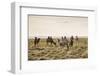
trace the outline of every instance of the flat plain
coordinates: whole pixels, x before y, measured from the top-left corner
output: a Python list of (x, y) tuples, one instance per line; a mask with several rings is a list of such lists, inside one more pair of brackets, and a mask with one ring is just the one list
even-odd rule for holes
[(51, 44), (47, 45), (46, 40), (46, 38), (41, 38), (39, 44), (36, 46), (34, 46), (34, 39), (30, 38), (32, 39), (28, 39), (28, 59), (29, 61), (38, 60), (51, 60), (66, 59), (82, 59), (80, 58), (84, 59), (82, 58), (88, 58), (88, 38), (79, 38), (79, 40), (77, 41), (74, 40), (73, 46), (68, 49), (67, 46), (62, 47), (58, 45), (60, 44), (57, 42), (57, 38), (52, 39), (56, 42), (57, 45), (56, 46), (54, 45), (49, 45)]

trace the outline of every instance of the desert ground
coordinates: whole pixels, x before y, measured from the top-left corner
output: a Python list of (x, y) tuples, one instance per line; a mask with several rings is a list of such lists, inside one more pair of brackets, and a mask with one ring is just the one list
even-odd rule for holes
[(82, 58), (88, 58), (88, 38), (79, 38), (78, 42), (77, 43), (74, 39), (73, 47), (70, 47), (68, 50), (67, 46), (63, 47), (59, 46), (59, 43), (58, 45), (56, 37), (54, 40), (57, 44), (57, 45), (58, 46), (52, 45), (47, 45), (46, 43), (46, 39), (44, 38), (42, 38), (37, 46), (34, 46), (34, 39), (32, 38), (30, 39), (28, 39), (28, 59), (29, 61), (38, 60), (51, 60), (66, 59), (82, 59), (80, 58), (84, 59)]

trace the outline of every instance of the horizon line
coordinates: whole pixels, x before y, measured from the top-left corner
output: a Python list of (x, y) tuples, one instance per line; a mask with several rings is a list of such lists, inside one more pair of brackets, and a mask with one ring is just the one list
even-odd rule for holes
[[(39, 37), (39, 38), (47, 38), (48, 36), (32, 36), (32, 37), (28, 37), (30, 39), (30, 38)], [(52, 36), (53, 38), (60, 38), (65, 36)], [(78, 38), (88, 38), (88, 36), (78, 36)], [(66, 36), (68, 38), (72, 36)], [(72, 35), (73, 37), (76, 37)], [(77, 35), (76, 35), (77, 36)]]

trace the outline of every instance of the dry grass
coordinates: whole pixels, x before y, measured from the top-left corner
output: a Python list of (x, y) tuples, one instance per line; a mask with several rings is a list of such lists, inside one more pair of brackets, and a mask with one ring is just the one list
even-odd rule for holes
[[(57, 43), (57, 46), (47, 46), (46, 44), (46, 40), (45, 39), (41, 39), (41, 40), (38, 46), (36, 47), (34, 47), (34, 43), (33, 45), (34, 39), (29, 39), (28, 42), (28, 50), (29, 48), (28, 53), (28, 60), (48, 60), (63, 59), (69, 59), (84, 58), (88, 58), (88, 41), (87, 43), (88, 39), (86, 38), (79, 38), (79, 40), (78, 45), (75, 41), (74, 44), (74, 46), (68, 50), (67, 47), (60, 47)], [(54, 40), (56, 42), (57, 42), (55, 38)]]

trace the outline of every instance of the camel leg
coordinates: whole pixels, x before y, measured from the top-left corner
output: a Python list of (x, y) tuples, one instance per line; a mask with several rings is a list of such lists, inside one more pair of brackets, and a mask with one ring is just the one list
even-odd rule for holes
[(46, 41), (46, 45), (48, 46), (48, 41)]

